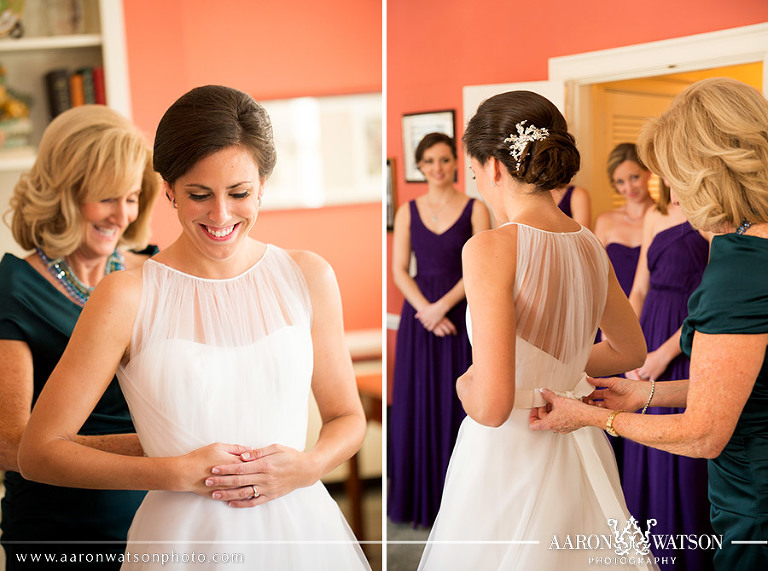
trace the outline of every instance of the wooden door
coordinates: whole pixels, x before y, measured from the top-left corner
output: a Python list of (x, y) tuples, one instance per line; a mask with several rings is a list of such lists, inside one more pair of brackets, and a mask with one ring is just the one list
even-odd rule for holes
[[(645, 93), (636, 88), (628, 89), (618, 88), (613, 84), (595, 84), (592, 88), (593, 122), (592, 143), (593, 153), (591, 157), (584, 157), (584, 167), (593, 169), (592, 188), (588, 188), (592, 198), (593, 218), (603, 212), (620, 206), (625, 201), (610, 185), (606, 170), (607, 160), (612, 149), (617, 145), (624, 142), (635, 142), (643, 126), (650, 118), (657, 117), (667, 109), (675, 93), (665, 93), (649, 88)], [(657, 197), (658, 180), (653, 176), (650, 189), (652, 196)]]

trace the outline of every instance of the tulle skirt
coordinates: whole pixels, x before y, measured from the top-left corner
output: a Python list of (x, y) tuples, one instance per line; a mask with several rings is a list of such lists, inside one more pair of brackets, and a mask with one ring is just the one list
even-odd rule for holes
[(507, 422), (498, 428), (485, 427), (467, 417), (462, 424), (448, 471), (441, 507), (420, 564), (419, 570), (551, 570), (593, 569), (610, 561), (610, 569), (654, 569), (653, 554), (639, 554), (635, 549), (624, 555), (617, 554), (613, 527), (625, 538), (623, 530), (629, 517), (621, 489), (615, 458), (606, 437), (601, 430), (589, 427), (567, 434), (531, 431), (528, 427), (528, 409), (513, 410)]
[(129, 532), (123, 570), (187, 570), (191, 568), (211, 570), (251, 569), (301, 571), (309, 569), (333, 571), (370, 569), (363, 553), (336, 504), (320, 482), (310, 487), (298, 489), (287, 495), (253, 508), (233, 508), (222, 502), (194, 494), (159, 491), (149, 492), (137, 513)]

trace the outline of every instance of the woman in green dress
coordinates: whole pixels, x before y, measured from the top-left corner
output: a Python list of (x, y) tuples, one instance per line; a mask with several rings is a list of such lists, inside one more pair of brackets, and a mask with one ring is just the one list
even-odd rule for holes
[[(715, 78), (695, 83), (677, 96), (668, 110), (644, 129), (639, 142), (642, 159), (652, 170), (667, 180), (692, 226), (717, 233), (711, 244), (710, 259), (700, 286), (689, 300), (689, 315), (682, 329), (681, 348), (691, 358), (690, 379), (657, 384), (626, 379), (599, 379), (599, 385), (608, 387), (592, 394), (594, 407), (544, 391), (549, 407), (532, 411), (531, 429), (567, 432), (583, 426), (605, 427), (607, 432), (677, 454), (709, 458), (709, 495), (713, 528), (723, 541), (714, 545), (716, 569), (768, 569), (768, 326), (768, 102), (757, 90), (734, 80)], [(683, 414), (653, 416), (641, 414), (650, 406), (687, 407)], [(685, 542), (687, 548), (701, 548), (702, 543)]]
[[(154, 250), (139, 255), (130, 251), (147, 247), (151, 210), (160, 186), (152, 167), (152, 153), (142, 134), (130, 121), (105, 106), (88, 105), (71, 109), (58, 116), (45, 130), (33, 169), (21, 176), (13, 192), (9, 217), (14, 237), (22, 248), (33, 252), (22, 259), (7, 253), (0, 263), (0, 291), (4, 292), (0, 309), (0, 455), (0, 469), (5, 471), (5, 496), (2, 501), (2, 544), (5, 549), (7, 569), (118, 569), (129, 524), (145, 493), (141, 492), (64, 488), (28, 481), (19, 474), (17, 449), (34, 403), (66, 347), (78, 317), (94, 286), (110, 271), (140, 266)], [(89, 446), (127, 455), (143, 455), (118, 380), (114, 380), (80, 431), (77, 440)], [(45, 565), (45, 553), (56, 561)], [(32, 558), (42, 556), (43, 560), (35, 564)], [(81, 542), (114, 542), (87, 545)]]

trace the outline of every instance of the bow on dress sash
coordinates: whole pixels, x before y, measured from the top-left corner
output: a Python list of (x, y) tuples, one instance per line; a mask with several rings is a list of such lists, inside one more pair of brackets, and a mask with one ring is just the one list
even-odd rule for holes
[[(530, 409), (545, 406), (547, 402), (542, 395), (539, 388), (533, 389), (519, 389), (515, 391), (514, 409)], [(560, 392), (554, 391), (558, 395), (579, 400), (585, 396), (587, 396), (594, 391), (594, 387), (588, 382), (586, 373), (582, 373), (581, 377), (572, 390)]]
[[(598, 501), (607, 523), (608, 519), (616, 519), (620, 529), (624, 527), (629, 517), (628, 511), (623, 501), (623, 494), (620, 488), (614, 485), (614, 481), (607, 474), (611, 466), (606, 466), (603, 460), (597, 452), (595, 440), (595, 431), (603, 432), (593, 427), (585, 427), (566, 434), (557, 434), (551, 433), (553, 437), (568, 438), (574, 443), (581, 459), (582, 467)], [(546, 405), (547, 401), (542, 396), (539, 388), (516, 390), (514, 409), (530, 409)], [(553, 391), (558, 395), (579, 400), (593, 392), (594, 388), (587, 380), (587, 374), (583, 373), (573, 389), (568, 391)], [(657, 569), (656, 565), (648, 565), (644, 558), (637, 558), (636, 567), (640, 569)], [(603, 439), (608, 438), (602, 433)], [(610, 447), (606, 440), (606, 447)], [(618, 482), (618, 473), (615, 480)]]

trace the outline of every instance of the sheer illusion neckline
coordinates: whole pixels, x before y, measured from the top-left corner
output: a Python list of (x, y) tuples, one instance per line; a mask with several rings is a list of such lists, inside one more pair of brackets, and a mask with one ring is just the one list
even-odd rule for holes
[(511, 221), (513, 222), (508, 222), (501, 225), (499, 227), (510, 225), (516, 225), (525, 227), (540, 232), (548, 234), (559, 235), (577, 235), (583, 233), (585, 227), (581, 226), (579, 230), (567, 232), (552, 231), (546, 230), (532, 226), (523, 223)]
[(272, 248), (272, 244), (266, 244), (265, 250), (260, 258), (251, 266), (239, 274), (229, 278), (206, 278), (187, 273), (172, 267), (168, 265), (150, 258), (146, 261), (152, 263), (173, 273), (192, 279), (204, 282), (217, 283), (221, 283), (235, 281), (248, 275), (261, 265)]

